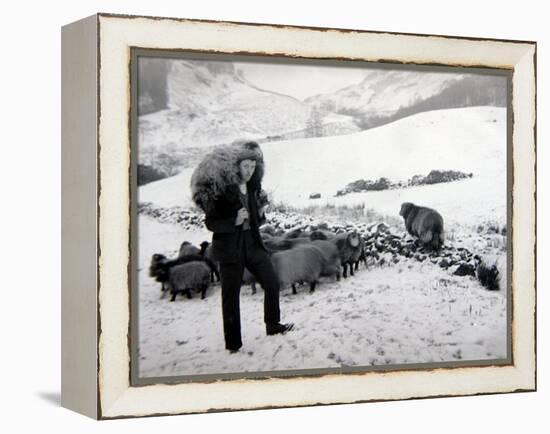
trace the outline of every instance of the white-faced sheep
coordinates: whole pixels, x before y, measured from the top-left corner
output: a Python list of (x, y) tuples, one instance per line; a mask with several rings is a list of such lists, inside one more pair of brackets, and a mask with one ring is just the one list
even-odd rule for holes
[(186, 294), (188, 298), (192, 298), (191, 291), (193, 290), (197, 290), (201, 292), (201, 299), (204, 299), (206, 295), (206, 291), (210, 283), (210, 267), (203, 261), (192, 261), (170, 268), (169, 279), (168, 277), (167, 285), (172, 296), (171, 301), (175, 301), (177, 294), (180, 293)]
[(343, 277), (347, 278), (347, 269), (349, 265), (351, 277), (354, 275), (353, 268), (353, 257), (360, 257), (361, 245), (361, 237), (355, 232), (351, 232), (347, 233), (338, 234), (331, 240), (336, 246), (339, 252), (341, 264), (343, 268)]

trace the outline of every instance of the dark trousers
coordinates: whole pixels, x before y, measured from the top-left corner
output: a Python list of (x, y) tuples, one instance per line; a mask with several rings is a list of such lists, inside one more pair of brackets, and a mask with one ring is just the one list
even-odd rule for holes
[(220, 267), (222, 294), (222, 306), (225, 342), (227, 349), (237, 349), (242, 346), (240, 316), (240, 290), (245, 266), (253, 274), (264, 290), (264, 323), (278, 323), (280, 319), (279, 294), (279, 283), (268, 254), (256, 242), (249, 230), (242, 232), (242, 244), (239, 257), (236, 263), (220, 263)]

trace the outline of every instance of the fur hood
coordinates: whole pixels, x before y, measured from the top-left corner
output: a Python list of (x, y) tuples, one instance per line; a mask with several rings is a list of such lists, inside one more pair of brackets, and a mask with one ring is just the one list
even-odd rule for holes
[(247, 141), (249, 142), (240, 142), (229, 145), (219, 146), (205, 156), (195, 169), (192, 175), (190, 183), (192, 198), (196, 205), (206, 212), (211, 211), (214, 201), (221, 196), (227, 194), (228, 188), (237, 185), (240, 181), (238, 166), (239, 159), (243, 157), (243, 151), (253, 151), (256, 155), (256, 169), (251, 179), (248, 183), (250, 191), (260, 192), (261, 188), (261, 184), (264, 174), (264, 165), (263, 156), (259, 145), (255, 142)]

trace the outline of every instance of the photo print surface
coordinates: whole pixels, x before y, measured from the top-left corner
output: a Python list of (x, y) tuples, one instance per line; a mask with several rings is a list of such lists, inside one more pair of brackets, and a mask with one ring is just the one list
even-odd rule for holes
[[(132, 253), (134, 272), (132, 284), (132, 370), (136, 382), (273, 375), (499, 364), (510, 363), (510, 291), (508, 283), (510, 206), (508, 192), (510, 74), (500, 70), (372, 64), (362, 62), (327, 62), (263, 57), (159, 53), (140, 50), (132, 58), (132, 168), (133, 172)], [(262, 174), (258, 191), (248, 190), (248, 198), (261, 199), (251, 210), (244, 198), (245, 223), (232, 219), (226, 227), (219, 226), (216, 211), (206, 211), (198, 198), (207, 190), (209, 200), (224, 201), (237, 190), (230, 169), (238, 176), (241, 160), (253, 161)], [(228, 303), (238, 303), (241, 340), (231, 352), (225, 322), (235, 321), (222, 313), (222, 284), (239, 272), (240, 288)], [(271, 279), (278, 280), (279, 325), (293, 325), (291, 330), (270, 334), (266, 331), (266, 299), (274, 297)], [(237, 240), (237, 268), (222, 250), (211, 245), (229, 233)], [(246, 266), (257, 271), (256, 254), (267, 254), (273, 273), (256, 276)], [(246, 247), (245, 230), (262, 251)], [(257, 225), (261, 242), (255, 242), (253, 229)], [(257, 155), (246, 159), (251, 146)]]

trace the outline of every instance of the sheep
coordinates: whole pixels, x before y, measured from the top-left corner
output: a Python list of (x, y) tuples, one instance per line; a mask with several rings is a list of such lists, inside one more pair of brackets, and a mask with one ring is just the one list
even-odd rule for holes
[(279, 251), (288, 250), (298, 245), (302, 244), (309, 243), (309, 238), (287, 238), (276, 236), (269, 236), (265, 237), (262, 233), (262, 239), (265, 246), (269, 252), (275, 252)]
[(252, 294), (256, 294), (256, 281), (257, 283), (255, 276), (245, 267), (243, 272), (242, 283), (245, 284), (250, 284), (252, 290)]
[(154, 277), (156, 281), (161, 283), (161, 292), (162, 290), (161, 298), (164, 297), (166, 291), (169, 289), (167, 283), (169, 279), (171, 269), (176, 266), (195, 261), (204, 262), (211, 271), (215, 265), (210, 260), (199, 255), (192, 255), (180, 256), (175, 259), (169, 260), (165, 255), (156, 253), (152, 257), (149, 269), (149, 276)]
[(355, 232), (350, 232), (348, 233), (344, 232), (335, 236), (331, 241), (335, 244), (339, 251), (341, 264), (343, 268), (343, 277), (347, 278), (347, 269), (349, 265), (350, 275), (354, 276), (353, 265), (353, 258), (360, 256), (361, 245), (360, 236)]
[(190, 255), (201, 255), (201, 251), (200, 249), (189, 242), (187, 241), (183, 241), (180, 247), (179, 253), (179, 257)]
[(310, 235), (310, 238), (312, 241), (317, 240), (329, 240), (333, 239), (335, 235), (331, 232), (327, 230), (321, 229), (317, 229), (313, 231), (312, 231)]
[(273, 236), (275, 235), (275, 228), (272, 226), (268, 224), (263, 226), (259, 229), (259, 230), (261, 234), (267, 234)]
[(155, 278), (156, 281), (161, 283), (161, 291), (163, 295), (168, 289), (166, 285), (169, 275), (169, 267), (165, 266), (168, 260), (165, 255), (159, 254), (153, 254), (150, 265), (149, 270), (149, 276)]
[(200, 254), (211, 268), (211, 283), (215, 283), (215, 277), (218, 282), (220, 281), (219, 267), (218, 263), (214, 258), (212, 250), (212, 247), (208, 241), (203, 241), (200, 245), (201, 249), (200, 250)]
[(275, 236), (269, 233), (265, 232), (260, 232), (260, 236), (263, 241), (274, 238)]
[(444, 240), (443, 219), (439, 213), (433, 209), (416, 205), (410, 202), (406, 202), (401, 205), (400, 214), (404, 219), (405, 225), (408, 233), (419, 238), (422, 243), (436, 251), (440, 250)]
[[(311, 243), (297, 246), (290, 250), (277, 252), (272, 255), (272, 262), (281, 286), (291, 285), (293, 294), (296, 294), (295, 282), (310, 282), (310, 292), (314, 292), (317, 283), (321, 275), (325, 274), (334, 274), (330, 266), (330, 256), (318, 245)], [(336, 260), (336, 267), (338, 266)]]
[(310, 243), (311, 240), (310, 240), (309, 236), (305, 237), (301, 237), (291, 238), (287, 240), (292, 249), (293, 248), (297, 246)]
[(324, 240), (316, 240), (311, 242), (311, 245), (317, 248), (321, 251), (324, 260), (323, 267), (321, 272), (321, 276), (326, 277), (330, 277), (335, 276), (338, 281), (340, 277), (340, 258), (338, 250), (332, 242)]
[(361, 250), (356, 263), (355, 264), (355, 271), (357, 271), (361, 262), (365, 264), (365, 268), (368, 268), (368, 264), (367, 260), (368, 252), (364, 240), (362, 242), (363, 244), (361, 248)]
[(312, 232), (305, 231), (302, 229), (297, 228), (288, 232), (283, 236), (288, 239), (305, 238), (309, 238), (311, 233)]
[(177, 294), (182, 293), (186, 294), (188, 299), (192, 299), (191, 290), (199, 290), (201, 293), (201, 299), (204, 299), (206, 295), (206, 291), (210, 283), (210, 267), (203, 261), (193, 261), (178, 265), (170, 268), (167, 284), (168, 287), (172, 296), (170, 300), (171, 302), (175, 301)]
[(274, 252), (278, 251), (287, 250), (291, 248), (291, 246), (288, 240), (282, 237), (276, 236), (266, 236), (266, 234), (261, 234), (262, 240), (266, 248), (270, 252)]
[(364, 241), (362, 236), (359, 236), (359, 245), (357, 249), (354, 249), (351, 255), (350, 262), (350, 272), (354, 270), (357, 271), (359, 267), (359, 263), (363, 261), (366, 265), (366, 257), (364, 249)]

